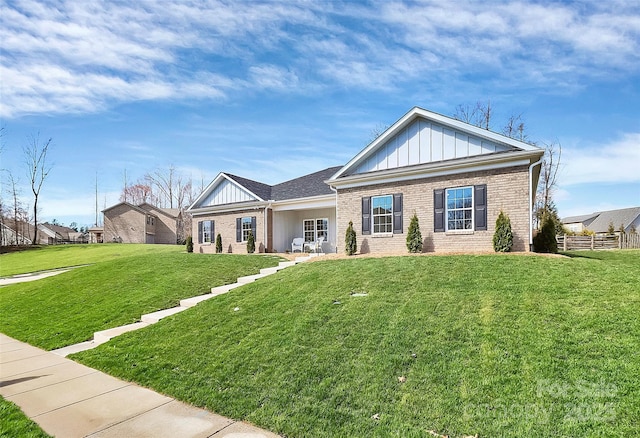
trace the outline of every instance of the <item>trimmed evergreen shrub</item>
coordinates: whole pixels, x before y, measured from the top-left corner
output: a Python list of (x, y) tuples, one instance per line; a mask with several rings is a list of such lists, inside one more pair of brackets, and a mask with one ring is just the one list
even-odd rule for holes
[(419, 226), (419, 220), (415, 212), (411, 219), (407, 234), (406, 243), (409, 253), (421, 253), (423, 248), (423, 244), (421, 232)]
[(538, 233), (533, 239), (534, 249), (535, 252), (546, 253), (557, 253), (557, 244), (555, 232), (555, 225), (553, 219), (547, 216), (543, 220), (542, 226)]
[(218, 253), (222, 253), (222, 239), (220, 234), (218, 233), (216, 237), (215, 246), (215, 252)]
[(509, 252), (513, 245), (513, 236), (512, 229), (509, 217), (501, 210), (497, 219), (493, 239), (493, 245), (495, 252)]
[(247, 253), (252, 254), (255, 252), (255, 239), (251, 230), (249, 230), (249, 233), (247, 239)]
[(188, 253), (193, 253), (193, 247), (194, 249), (193, 240), (191, 236), (188, 236), (186, 240), (186, 249)]
[(353, 227), (352, 221), (350, 221), (345, 235), (345, 250), (347, 255), (351, 256), (357, 252), (357, 244), (356, 233)]

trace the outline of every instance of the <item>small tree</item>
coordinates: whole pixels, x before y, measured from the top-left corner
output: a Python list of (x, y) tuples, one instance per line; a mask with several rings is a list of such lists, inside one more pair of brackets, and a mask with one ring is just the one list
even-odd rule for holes
[(635, 224), (632, 224), (630, 227), (629, 233), (633, 235), (637, 234), (637, 230)]
[(513, 245), (513, 236), (510, 218), (501, 210), (496, 221), (495, 230), (493, 238), (493, 245), (495, 252), (509, 252)]
[(193, 240), (191, 236), (188, 236), (186, 240), (186, 249), (188, 253), (192, 253), (193, 251), (194, 246), (193, 244)]
[(352, 221), (350, 221), (345, 235), (345, 248), (346, 254), (350, 256), (356, 253), (357, 249), (357, 244), (356, 233), (353, 227)]
[(607, 234), (611, 235), (615, 234), (615, 229), (614, 225), (612, 221), (610, 221), (608, 227)]
[(618, 230), (620, 234), (620, 235), (624, 235), (625, 233), (625, 229), (624, 224), (620, 224), (620, 226)]
[(557, 253), (557, 244), (555, 230), (555, 225), (553, 219), (549, 216), (545, 216), (540, 230), (533, 240), (534, 248), (535, 252), (550, 253)]
[(411, 219), (407, 234), (406, 243), (409, 253), (418, 253), (422, 252), (423, 244), (421, 232), (419, 226), (419, 221), (416, 213), (415, 212)]
[(247, 253), (252, 254), (255, 252), (255, 239), (251, 230), (250, 229), (248, 234), (247, 241)]
[(221, 235), (219, 232), (216, 237), (215, 246), (215, 252), (218, 253), (222, 253), (222, 240)]

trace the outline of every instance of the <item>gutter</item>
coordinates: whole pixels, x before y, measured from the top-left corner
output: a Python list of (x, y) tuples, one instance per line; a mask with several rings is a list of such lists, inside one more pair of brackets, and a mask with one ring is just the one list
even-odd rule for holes
[(530, 247), (529, 250), (532, 251), (533, 247), (533, 201), (534, 195), (533, 190), (533, 179), (532, 174), (533, 168), (537, 165), (541, 165), (544, 155), (539, 158), (539, 160), (533, 163), (529, 167), (529, 205), (530, 209), (529, 220), (529, 243)]
[(328, 184), (330, 189), (335, 192), (335, 212), (336, 210), (335, 217), (336, 215), (335, 224), (335, 252), (337, 255), (338, 251), (338, 235), (337, 237), (338, 231), (338, 192), (336, 188), (329, 184)]

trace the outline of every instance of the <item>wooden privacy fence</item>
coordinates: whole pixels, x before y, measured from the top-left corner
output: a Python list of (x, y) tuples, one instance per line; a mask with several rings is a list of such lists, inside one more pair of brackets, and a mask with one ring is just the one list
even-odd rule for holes
[(571, 250), (590, 250), (613, 249), (625, 249), (640, 248), (640, 234), (624, 234), (620, 236), (615, 235), (605, 236), (570, 236), (566, 234), (562, 236), (557, 236), (558, 248), (564, 251)]

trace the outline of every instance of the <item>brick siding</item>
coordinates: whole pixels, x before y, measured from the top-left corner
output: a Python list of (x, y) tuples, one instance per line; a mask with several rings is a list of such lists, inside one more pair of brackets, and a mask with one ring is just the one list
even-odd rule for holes
[[(255, 241), (256, 253), (261, 252), (265, 252), (264, 229), (264, 209), (254, 209), (227, 213), (212, 214), (193, 217), (192, 224), (194, 248), (194, 252), (205, 253), (215, 253), (215, 241), (217, 234), (221, 235), (223, 253), (233, 253), (242, 254), (247, 253), (246, 242), (236, 242), (236, 219), (244, 217), (256, 217), (256, 232)], [(206, 220), (214, 220), (214, 232), (211, 243), (198, 244), (198, 222)]]
[[(492, 241), (497, 217), (501, 209), (510, 217), (514, 238), (513, 251), (529, 251), (529, 177), (527, 165), (513, 168), (469, 173), (445, 177), (439, 177), (345, 189), (338, 189), (337, 215), (340, 219), (337, 232), (338, 240), (343, 239), (349, 222), (353, 221), (357, 236), (358, 249), (361, 253), (374, 252), (406, 252), (406, 235), (411, 218), (415, 212), (418, 217), (422, 236), (425, 242), (423, 251), (428, 252), (458, 252), (493, 251)], [(471, 234), (458, 234), (450, 232), (434, 232), (434, 190), (476, 185), (487, 184), (487, 231), (475, 231)], [(403, 234), (387, 236), (362, 235), (362, 197), (370, 196), (391, 195), (396, 193), (403, 193)]]

